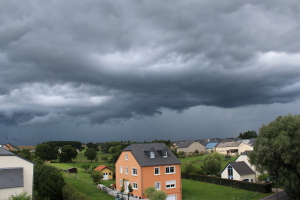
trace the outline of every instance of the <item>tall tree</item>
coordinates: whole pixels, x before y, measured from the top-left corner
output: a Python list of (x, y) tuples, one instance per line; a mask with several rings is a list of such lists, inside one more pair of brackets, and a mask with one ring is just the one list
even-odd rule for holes
[(36, 156), (41, 158), (43, 161), (48, 160), (54, 160), (58, 158), (58, 148), (55, 144), (51, 142), (46, 142), (48, 143), (43, 143), (39, 144), (36, 146), (36, 150), (35, 154)]
[(219, 153), (215, 152), (208, 153), (210, 154), (205, 155), (203, 162), (202, 169), (208, 174), (216, 174), (220, 172), (221, 171), (221, 167), (222, 157)]
[(87, 148), (84, 154), (85, 157), (88, 157), (86, 158), (92, 162), (92, 160), (94, 160), (97, 156), (97, 151), (93, 148)]
[(254, 149), (249, 155), (250, 163), (256, 166), (259, 171), (262, 172), (265, 170), (272, 176), (276, 176), (276, 180), (284, 189), (289, 196), (296, 199), (300, 196), (300, 125), (300, 115), (292, 115), (290, 114), (286, 116), (281, 116), (277, 117), (275, 121), (272, 122), (267, 125), (263, 125), (260, 129), (258, 137), (254, 145)]
[(37, 164), (34, 169), (34, 180), (35, 188), (42, 199), (62, 199), (62, 189), (65, 184), (64, 179), (60, 171), (57, 169), (51, 166), (43, 164)]
[(248, 132), (240, 133), (238, 137), (238, 138), (245, 139), (257, 138), (257, 134), (256, 131), (246, 131)]
[(73, 161), (71, 160), (76, 158), (78, 154), (76, 149), (70, 145), (66, 145), (62, 147), (62, 151), (59, 156), (60, 163), (61, 162), (71, 162)]

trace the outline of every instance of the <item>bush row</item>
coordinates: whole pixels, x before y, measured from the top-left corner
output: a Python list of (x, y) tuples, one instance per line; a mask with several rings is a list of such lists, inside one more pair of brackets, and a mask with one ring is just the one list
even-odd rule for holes
[(80, 193), (75, 189), (71, 186), (67, 184), (62, 188), (62, 195), (64, 200), (89, 200), (89, 198), (83, 194)]
[(225, 179), (217, 177), (212, 176), (198, 175), (183, 173), (181, 175), (183, 179), (189, 179), (202, 182), (211, 183), (220, 185), (227, 186), (235, 188), (242, 189), (250, 191), (265, 193), (270, 193), (272, 190), (272, 184), (270, 183), (261, 183), (263, 184), (258, 183), (246, 182), (228, 179)]

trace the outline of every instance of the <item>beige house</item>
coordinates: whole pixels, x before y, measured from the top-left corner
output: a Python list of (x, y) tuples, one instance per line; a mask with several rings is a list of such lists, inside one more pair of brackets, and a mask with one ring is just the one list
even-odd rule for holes
[(221, 153), (219, 154), (230, 155), (236, 156), (234, 155), (239, 155), (244, 152), (247, 151), (252, 150), (252, 147), (248, 144), (246, 144), (242, 141), (238, 141), (236, 142), (223, 142), (219, 143), (216, 147), (216, 152)]
[(177, 151), (177, 153), (181, 151), (185, 153), (187, 155), (194, 153), (197, 149), (199, 153), (204, 153), (205, 151), (205, 147), (201, 144), (199, 142), (191, 141), (187, 141), (182, 143), (178, 146)]
[(222, 170), (221, 176), (222, 178), (238, 180), (242, 181), (253, 182), (257, 182), (258, 180), (258, 176), (261, 174), (257, 171), (255, 166), (250, 164), (248, 154), (251, 151), (246, 151), (240, 155), (236, 160), (235, 162), (229, 163), (223, 171)]
[(34, 163), (23, 158), (4, 149), (0, 147), (0, 199), (7, 199), (11, 195), (19, 194), (23, 192), (27, 192), (27, 194), (32, 196), (33, 192), (33, 175)]

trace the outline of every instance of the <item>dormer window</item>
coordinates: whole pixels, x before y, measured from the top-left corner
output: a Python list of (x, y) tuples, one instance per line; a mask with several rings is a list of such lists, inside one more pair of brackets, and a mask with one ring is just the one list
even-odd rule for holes
[(167, 151), (165, 150), (163, 150), (163, 157), (167, 157)]
[(151, 151), (150, 152), (150, 158), (155, 158), (155, 152)]

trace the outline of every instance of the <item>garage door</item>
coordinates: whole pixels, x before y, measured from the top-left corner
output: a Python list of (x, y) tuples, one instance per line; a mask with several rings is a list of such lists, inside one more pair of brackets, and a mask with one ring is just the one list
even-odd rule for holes
[(166, 200), (176, 200), (176, 195), (169, 195)]

